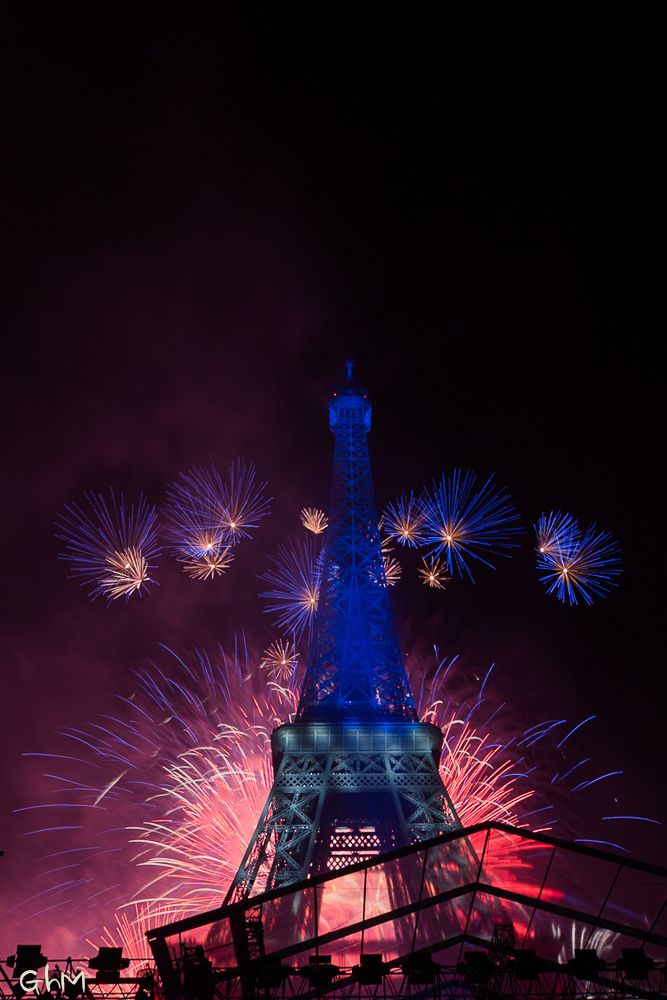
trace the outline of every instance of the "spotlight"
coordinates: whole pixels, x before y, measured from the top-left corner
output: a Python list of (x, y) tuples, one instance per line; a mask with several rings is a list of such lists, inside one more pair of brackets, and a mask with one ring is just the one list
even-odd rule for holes
[(414, 985), (428, 985), (434, 983), (440, 967), (433, 961), (432, 956), (428, 953), (415, 953), (407, 958), (401, 965), (401, 971), (407, 978), (409, 984)]
[(481, 983), (486, 982), (495, 969), (494, 964), (486, 952), (478, 951), (476, 952), (464, 952), (464, 962), (460, 963), (457, 968), (458, 972), (464, 975), (465, 981), (469, 983)]
[(333, 964), (330, 955), (309, 955), (309, 965), (302, 971), (307, 979), (310, 986), (318, 989), (329, 988), (333, 979), (340, 971), (339, 967)]
[(66, 1000), (79, 1000), (79, 998), (84, 997), (88, 994), (86, 986), (78, 981), (64, 983), (63, 993)]
[(541, 965), (534, 949), (524, 949), (515, 952), (513, 960), (509, 966), (509, 969), (516, 979), (525, 981), (536, 980), (541, 969)]
[(622, 958), (618, 959), (616, 965), (618, 970), (625, 973), (626, 978), (634, 980), (647, 979), (649, 972), (654, 968), (654, 959), (648, 956), (641, 949), (622, 949)]
[(95, 981), (99, 983), (111, 983), (118, 982), (120, 978), (120, 972), (129, 966), (130, 960), (122, 957), (123, 947), (107, 947), (103, 946), (98, 948), (98, 954), (88, 962), (89, 968), (96, 970)]
[(381, 985), (385, 969), (382, 954), (378, 953), (367, 953), (360, 956), (360, 964), (353, 966), (353, 978), (362, 985)]
[(567, 964), (567, 969), (570, 974), (576, 978), (584, 980), (606, 968), (606, 964), (603, 960), (599, 958), (595, 949), (575, 949), (575, 954), (574, 958), (570, 959)]
[(6, 961), (7, 965), (13, 968), (13, 977), (18, 978), (24, 972), (31, 970), (36, 972), (45, 965), (48, 960), (41, 952), (41, 945), (18, 945), (16, 951), (16, 955), (9, 956)]
[(290, 969), (282, 966), (280, 959), (276, 958), (264, 958), (257, 968), (255, 974), (255, 981), (257, 986), (263, 989), (274, 989), (279, 988), (283, 981), (290, 973)]

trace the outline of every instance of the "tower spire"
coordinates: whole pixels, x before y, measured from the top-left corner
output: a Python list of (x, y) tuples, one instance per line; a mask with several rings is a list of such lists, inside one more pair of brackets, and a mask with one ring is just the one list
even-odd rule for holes
[[(306, 675), (297, 713), (299, 721), (361, 719), (389, 719), (417, 721), (417, 715), (396, 634), (390, 597), (386, 579), (367, 442), (372, 410), (366, 389), (348, 385), (333, 392), (329, 406), (329, 425), (336, 438), (327, 538), (323, 554), (320, 596)], [(353, 361), (346, 363), (349, 378)]]
[(372, 412), (366, 389), (352, 385), (352, 361), (346, 361), (347, 384), (333, 392), (329, 406), (329, 425), (335, 437), (332, 489), (326, 545), (323, 552), (322, 581), (313, 637), (295, 722), (277, 727), (271, 739), (275, 779), (264, 810), (227, 896), (227, 903), (301, 879), (310, 874), (344, 867), (371, 856), (461, 827), (438, 771), (443, 735), (436, 726), (419, 721), (398, 643), (383, 560), (367, 442)]

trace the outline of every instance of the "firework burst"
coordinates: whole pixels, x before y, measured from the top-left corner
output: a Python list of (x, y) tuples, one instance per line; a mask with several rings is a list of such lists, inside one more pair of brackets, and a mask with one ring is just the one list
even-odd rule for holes
[(214, 579), (224, 573), (235, 557), (230, 546), (223, 545), (210, 548), (200, 555), (194, 555), (187, 557), (182, 556), (178, 559), (183, 564), (183, 569), (191, 579), (200, 580)]
[(301, 522), (304, 528), (316, 535), (322, 534), (328, 526), (328, 520), (324, 511), (316, 508), (309, 508), (307, 507), (302, 509), (300, 516)]
[(316, 540), (308, 538), (302, 539), (289, 539), (286, 545), (280, 545), (277, 557), (271, 559), (271, 568), (261, 575), (260, 579), (271, 585), (271, 589), (260, 594), (267, 602), (265, 612), (275, 614), (275, 623), (285, 630), (294, 632), (296, 640), (300, 639), (304, 632), (311, 630), (319, 602), (322, 570), (322, 549)]
[(289, 643), (283, 639), (278, 639), (270, 644), (260, 662), (260, 668), (266, 670), (274, 681), (285, 684), (293, 680), (299, 656), (293, 643)]
[[(204, 897), (200, 885), (208, 885), (206, 904), (221, 902), (232, 874), (238, 865), (271, 784), (270, 735), (275, 726), (290, 719), (297, 697), (288, 689), (257, 674), (244, 639), (229, 652), (220, 647), (214, 655), (198, 650), (183, 658), (164, 647), (165, 656), (134, 673), (134, 689), (93, 722), (61, 731), (66, 744), (60, 754), (31, 754), (27, 756), (48, 759), (49, 806), (37, 805), (22, 811), (26, 819), (48, 809), (51, 820), (37, 831), (27, 826), (25, 835), (39, 834), (44, 854), (36, 869), (37, 889), (19, 908), (33, 926), (45, 919), (49, 934), (66, 952), (75, 947), (75, 926), (89, 930), (93, 922), (112, 928), (118, 912), (118, 928), (108, 933), (128, 937), (127, 907), (136, 901), (147, 923), (157, 923), (169, 907), (173, 919), (195, 910)], [(195, 795), (194, 771), (202, 771), (226, 797), (206, 821), (201, 801), (184, 804), (177, 796), (177, 790), (187, 788)], [(181, 879), (189, 878), (187, 899), (162, 890), (169, 861), (178, 856), (179, 837), (183, 844)], [(186, 873), (188, 837), (195, 843), (194, 815), (199, 807), (200, 847), (207, 836), (211, 857), (192, 856)], [(150, 838), (159, 838), (171, 847), (152, 846)], [(55, 909), (67, 914), (67, 919), (53, 921)], [(158, 887), (148, 885), (147, 873), (153, 873)], [(91, 911), (105, 917), (91, 922)]]
[(390, 537), (381, 538), (381, 549), (382, 561), (369, 571), (372, 580), (378, 585), (385, 587), (395, 586), (402, 574), (402, 568), (398, 559), (393, 554), (393, 548)]
[(224, 482), (214, 464), (207, 468), (197, 466), (179, 474), (178, 479), (168, 485), (166, 502), (162, 510), (164, 534), (173, 553), (181, 560), (196, 560), (214, 551), (219, 551), (225, 544), (226, 534), (222, 519), (222, 506), (225, 494)]
[(388, 536), (395, 539), (402, 545), (413, 547), (417, 547), (423, 543), (424, 514), (419, 502), (412, 492), (408, 495), (402, 494), (400, 498), (386, 507), (382, 517), (382, 525)]
[(231, 544), (236, 544), (241, 538), (251, 538), (251, 531), (257, 528), (261, 520), (270, 513), (270, 498), (266, 497), (267, 483), (257, 481), (255, 465), (240, 458), (229, 464), (222, 507), (224, 526)]
[(108, 604), (121, 597), (127, 600), (134, 594), (142, 594), (154, 580), (152, 573), (160, 550), (156, 528), (157, 510), (141, 495), (137, 504), (127, 505), (122, 493), (118, 499), (111, 489), (108, 500), (102, 493), (86, 492), (84, 506), (74, 503), (65, 508), (65, 513), (56, 520), (56, 536), (65, 543), (66, 551), (58, 556), (68, 562), (72, 577), (81, 579), (82, 586), (90, 586), (90, 598), (105, 597)]
[(433, 558), (422, 558), (423, 565), (419, 568), (418, 573), (424, 584), (435, 589), (444, 589), (446, 584), (451, 578), (444, 563), (440, 560)]
[(145, 905), (167, 905), (180, 908), (182, 914), (197, 913), (220, 904), (244, 854), (250, 836), (271, 788), (273, 779), (268, 742), (271, 731), (267, 728), (256, 734), (230, 727), (228, 731), (221, 730), (217, 735), (216, 742), (187, 751), (166, 769), (154, 803), (162, 808), (162, 815), (155, 820), (147, 822), (135, 842), (139, 846), (138, 863), (154, 873), (138, 901)]
[(545, 584), (547, 595), (555, 594), (560, 601), (576, 606), (580, 599), (590, 606), (596, 598), (606, 597), (612, 587), (617, 585), (616, 579), (621, 572), (620, 548), (610, 532), (599, 531), (595, 524), (591, 524), (579, 538), (569, 538), (565, 548), (559, 548), (539, 554), (537, 564), (539, 578)]
[(384, 555), (383, 559), (385, 580), (388, 586), (395, 586), (402, 574), (402, 568), (398, 559), (392, 556)]
[(443, 476), (433, 483), (431, 490), (425, 489), (420, 501), (424, 519), (424, 542), (432, 556), (444, 555), (449, 572), (474, 579), (468, 560), (473, 559), (494, 568), (487, 557), (491, 555), (509, 555), (507, 550), (516, 547), (513, 537), (522, 531), (518, 523), (518, 515), (507, 491), (495, 485), (492, 475), (478, 489), (476, 475), (471, 471), (455, 470), (451, 476)]
[(558, 511), (547, 513), (542, 513), (534, 527), (536, 539), (536, 548), (539, 553), (547, 556), (559, 552), (564, 553), (574, 546), (581, 534), (577, 520), (572, 515)]
[(270, 512), (270, 501), (265, 497), (266, 483), (258, 483), (254, 465), (239, 458), (229, 465), (226, 478), (222, 477), (213, 462), (209, 467), (194, 466), (167, 487), (167, 499), (163, 512), (165, 525), (164, 530), (170, 547), (189, 575), (196, 579), (209, 579), (221, 574), (229, 564), (229, 549), (243, 538), (250, 538), (252, 530), (258, 527), (260, 520)]

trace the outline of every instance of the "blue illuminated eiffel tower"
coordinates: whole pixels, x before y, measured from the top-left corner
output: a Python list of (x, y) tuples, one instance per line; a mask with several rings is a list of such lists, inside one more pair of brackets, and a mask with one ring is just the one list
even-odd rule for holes
[(329, 425), (336, 438), (328, 533), (323, 555), (321, 591), (305, 678), (295, 722), (277, 727), (271, 737), (275, 782), (225, 902), (229, 903), (328, 870), (337, 870), (372, 856), (461, 827), (438, 771), (443, 736), (437, 727), (419, 721), (397, 638), (384, 567), (367, 443), (372, 411), (365, 390), (352, 384), (352, 362), (347, 362), (347, 385), (333, 393), (329, 407)]

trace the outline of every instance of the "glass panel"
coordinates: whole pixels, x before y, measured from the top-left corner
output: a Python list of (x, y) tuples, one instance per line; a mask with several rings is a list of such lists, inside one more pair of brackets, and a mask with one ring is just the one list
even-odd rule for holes
[(667, 938), (667, 906), (666, 904), (661, 913), (659, 913), (653, 927), (653, 933), (661, 935), (663, 938)]
[(372, 952), (382, 952), (385, 961), (392, 961), (411, 952), (414, 938), (414, 928), (415, 918), (414, 914), (408, 914), (402, 917), (397, 918), (375, 930), (375, 932), (364, 936), (364, 952)]
[(229, 929), (229, 923), (226, 919), (210, 924), (206, 924), (183, 933), (169, 936), (165, 940), (174, 967), (181, 962), (184, 948), (202, 947), (206, 958), (216, 970), (235, 968), (237, 963)]
[(495, 923), (512, 923), (512, 909), (513, 905), (490, 894), (476, 893), (474, 897), (473, 904), (466, 931), (467, 935), (487, 941), (491, 940)]
[(461, 838), (429, 848), (424, 894), (426, 896), (447, 892), (457, 887), (472, 883), (476, 880), (483, 848), (486, 837), (485, 831), (465, 838)]
[(189, 938), (191, 934), (193, 938), (201, 942), (206, 941), (209, 946), (224, 946), (232, 943), (232, 937), (230, 923), (228, 918), (223, 918), (211, 924), (205, 925), (183, 935), (183, 938)]
[(359, 963), (359, 958), (361, 951), (361, 931), (356, 933), (342, 937), (322, 948), (321, 951), (332, 956), (332, 962), (345, 970), (351, 969), (352, 966)]
[(424, 864), (424, 852), (418, 851), (417, 853), (398, 858), (378, 866), (383, 871), (388, 888), (389, 904), (388, 909), (396, 909), (406, 906), (410, 906), (419, 900)]
[[(667, 879), (657, 874), (649, 873), (630, 868), (624, 868), (619, 875), (609, 900), (603, 912), (603, 916), (620, 923), (648, 930), (654, 922), (667, 898)], [(654, 928), (654, 933), (667, 934), (667, 905), (665, 905), (662, 914)]]
[(212, 963), (216, 969), (224, 969), (235, 968), (237, 964), (235, 950), (232, 943), (227, 943), (229, 944), (210, 946), (205, 945), (205, 950), (206, 956)]
[(543, 893), (543, 899), (561, 904), (588, 914), (597, 914), (602, 907), (618, 869), (617, 864), (559, 848), (556, 852)]
[(265, 952), (269, 953), (298, 944), (315, 937), (314, 898), (314, 889), (309, 888), (263, 903), (261, 909), (262, 928)]
[(502, 831), (491, 830), (482, 868), (481, 882), (502, 887), (509, 890), (534, 897), (538, 894), (551, 857), (553, 853), (553, 847)]
[(445, 942), (461, 933), (464, 928), (471, 897), (469, 893), (455, 899), (435, 904), (419, 912), (417, 919), (416, 949), (431, 949), (436, 946), (440, 947)]
[(456, 967), (461, 957), (462, 951), (460, 943), (456, 943), (448, 946), (436, 949), (432, 954), (433, 960), (441, 966), (445, 966), (449, 974), (447, 978), (451, 980), (456, 972)]
[[(363, 937), (363, 949), (365, 953), (380, 953), (386, 956), (395, 956), (398, 952), (398, 944), (404, 931), (399, 921), (390, 921), (365, 929)], [(410, 914), (410, 918), (403, 918), (404, 922), (410, 927), (414, 918)]]
[(364, 875), (363, 871), (343, 874), (317, 887), (318, 917), (318, 927), (320, 935), (336, 930), (345, 928), (362, 920)]

